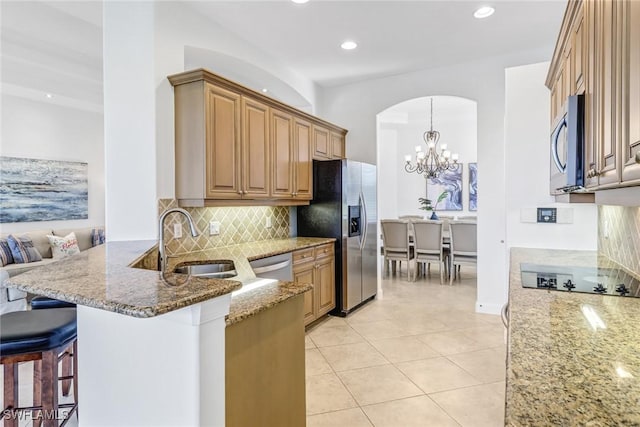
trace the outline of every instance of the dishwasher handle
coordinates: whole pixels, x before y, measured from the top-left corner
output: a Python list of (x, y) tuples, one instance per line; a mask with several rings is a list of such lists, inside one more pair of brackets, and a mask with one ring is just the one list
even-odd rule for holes
[(261, 267), (253, 267), (253, 270), (256, 275), (260, 275), (261, 274), (278, 270), (283, 269), (287, 267), (291, 264), (291, 260), (286, 260), (286, 261)]

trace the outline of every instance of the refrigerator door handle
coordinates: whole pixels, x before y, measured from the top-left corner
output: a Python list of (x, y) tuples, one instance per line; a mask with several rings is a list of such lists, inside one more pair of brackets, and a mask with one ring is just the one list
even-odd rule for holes
[(364, 248), (366, 240), (368, 229), (368, 220), (367, 216), (366, 205), (363, 193), (361, 191), (359, 197), (360, 198), (361, 212), (361, 229), (362, 227), (360, 250), (362, 251)]

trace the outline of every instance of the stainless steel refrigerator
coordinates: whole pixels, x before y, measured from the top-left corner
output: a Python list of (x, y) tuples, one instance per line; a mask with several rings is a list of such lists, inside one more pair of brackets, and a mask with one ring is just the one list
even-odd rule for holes
[(312, 237), (336, 237), (335, 257), (336, 307), (332, 314), (345, 316), (351, 311), (375, 296), (377, 291), (377, 206), (376, 165), (346, 160), (317, 161), (313, 160), (313, 177), (314, 197), (309, 206), (301, 206), (297, 208), (297, 230), (299, 236)]

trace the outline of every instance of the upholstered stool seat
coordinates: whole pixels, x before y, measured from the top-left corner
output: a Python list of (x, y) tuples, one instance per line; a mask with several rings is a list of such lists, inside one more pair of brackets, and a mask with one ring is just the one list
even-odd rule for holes
[[(76, 311), (73, 307), (12, 312), (0, 315), (0, 362), (3, 366), (4, 376), (4, 400), (3, 417), (5, 426), (17, 426), (21, 411), (30, 411), (33, 419), (41, 419), (44, 426), (58, 426), (58, 422), (63, 414), (59, 412), (59, 408), (72, 408), (63, 418), (68, 419), (77, 408), (77, 340)], [(34, 361), (34, 393), (34, 404), (30, 407), (18, 408), (18, 363)], [(74, 403), (58, 405), (58, 380), (67, 381), (73, 380), (74, 390)], [(73, 354), (73, 376), (58, 377), (58, 360), (68, 354)], [(66, 351), (70, 346), (74, 349), (70, 352)]]
[(42, 296), (38, 296), (33, 298), (30, 303), (33, 310), (55, 308), (75, 308), (76, 304), (47, 297)]

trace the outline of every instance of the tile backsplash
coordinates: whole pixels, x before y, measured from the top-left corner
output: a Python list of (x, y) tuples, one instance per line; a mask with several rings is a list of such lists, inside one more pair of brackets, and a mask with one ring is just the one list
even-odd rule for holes
[[(254, 206), (230, 207), (184, 208), (192, 215), (200, 235), (195, 238), (191, 236), (186, 218), (178, 213), (167, 218), (164, 229), (166, 246), (168, 254), (176, 254), (247, 242), (281, 238), (289, 238), (290, 232), (289, 207)], [(178, 207), (177, 201), (173, 199), (158, 199), (158, 215), (170, 208)], [(211, 220), (220, 222), (220, 235), (209, 236), (209, 224)], [(182, 222), (182, 238), (176, 239), (173, 232), (173, 224), (178, 221)], [(266, 220), (271, 217), (271, 228), (266, 228)]]
[(598, 252), (606, 256), (635, 274), (640, 275), (640, 207), (606, 206), (598, 206)]

